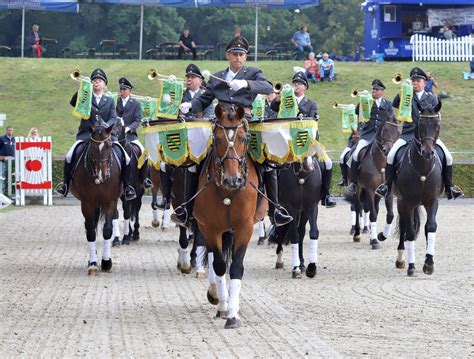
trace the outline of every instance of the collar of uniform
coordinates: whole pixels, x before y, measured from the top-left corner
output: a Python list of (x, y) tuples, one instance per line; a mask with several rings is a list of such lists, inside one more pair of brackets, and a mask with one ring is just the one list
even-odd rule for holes
[(296, 97), (297, 103), (299, 104), (304, 100), (305, 96), (304, 93), (302, 96), (298, 97)]
[(423, 90), (419, 92), (415, 92), (416, 95), (419, 100), (422, 98), (425, 92), (424, 90)]
[(191, 98), (193, 98), (194, 100), (194, 98), (199, 91), (199, 87), (197, 90), (193, 91), (191, 89), (187, 89), (187, 90), (191, 96)]
[(131, 99), (130, 96), (125, 97), (127, 98), (121, 98), (122, 102), (124, 105)]

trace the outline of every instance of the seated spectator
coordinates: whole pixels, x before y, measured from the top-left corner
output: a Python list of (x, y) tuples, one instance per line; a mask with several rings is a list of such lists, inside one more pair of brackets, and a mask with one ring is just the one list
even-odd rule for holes
[(27, 42), (30, 47), (32, 51), (32, 56), (35, 57), (41, 58), (45, 51), (46, 51), (44, 47), (42, 45), (43, 36), (42, 35), (39, 31), (39, 26), (35, 24), (32, 28), (32, 32), (29, 34)]
[(317, 60), (315, 58), (315, 54), (314, 52), (310, 52), (308, 58), (308, 60), (305, 60), (304, 65), (305, 69), (306, 69), (305, 73), (307, 78), (314, 83), (318, 81), (319, 81), (319, 75), (320, 77), (319, 70), (319, 64)]
[(300, 30), (295, 32), (291, 40), (292, 44), (296, 47), (296, 52), (294, 58), (296, 60), (301, 60), (304, 54), (304, 52), (311, 52), (313, 51), (313, 47), (311, 45), (310, 36), (308, 32), (307, 31), (307, 27), (308, 26), (304, 25), (300, 27)]
[(184, 53), (187, 52), (192, 52), (193, 58), (193, 60), (196, 60), (197, 56), (196, 44), (195, 44), (194, 40), (190, 34), (188, 28), (184, 28), (182, 34), (179, 39), (178, 59), (181, 59)]
[(327, 52), (326, 52), (322, 55), (322, 59), (319, 61), (320, 75), (320, 81), (329, 80), (329, 81), (333, 81), (334, 77), (334, 64), (333, 60), (329, 58), (329, 56)]
[(424, 90), (427, 92), (433, 92), (433, 88), (436, 87), (438, 87), (436, 82), (431, 72), (426, 72), (428, 78), (427, 79), (425, 82), (425, 86)]
[(37, 128), (31, 128), (28, 133), (27, 138), (27, 139), (34, 140), (40, 140), (39, 132)]
[(444, 39), (449, 40), (454, 39), (456, 36), (454, 32), (446, 25), (444, 25), (443, 30), (443, 35)]
[(3, 193), (5, 188), (4, 177), (4, 173), (6, 169), (6, 160), (10, 157), (15, 157), (15, 143), (14, 130), (13, 126), (8, 126), (6, 130), (6, 134), (0, 137), (0, 193)]

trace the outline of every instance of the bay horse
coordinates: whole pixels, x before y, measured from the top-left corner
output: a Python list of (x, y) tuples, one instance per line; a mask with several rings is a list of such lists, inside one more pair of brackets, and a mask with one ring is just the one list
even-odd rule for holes
[[(272, 239), (277, 242), (277, 248), (276, 252), (277, 256), (276, 269), (283, 268), (282, 247), (283, 239), (291, 243), (292, 261), (292, 278), (301, 278), (303, 270), (308, 278), (312, 278), (316, 275), (317, 269), (317, 263), (319, 231), (317, 223), (318, 211), (318, 205), (321, 194), (322, 176), (319, 164), (313, 164), (318, 160), (308, 156), (309, 163), (305, 160), (304, 164), (296, 162), (284, 166), (278, 173), (279, 188), (284, 190), (280, 191), (279, 196), (280, 203), (295, 220), (282, 227), (288, 227), (281, 229), (277, 227), (273, 232), (274, 234)], [(310, 227), (309, 234), (310, 239), (309, 246), (309, 264), (306, 268), (304, 264), (303, 247), (303, 242), (306, 231), (306, 224), (309, 222)], [(287, 232), (284, 236), (282, 232)]]
[(443, 193), (444, 184), (442, 173), (442, 162), (436, 150), (436, 143), (440, 130), (440, 120), (439, 111), (441, 107), (441, 101), (434, 108), (422, 109), (413, 140), (407, 145), (404, 153), (400, 155), (400, 159), (393, 185), (393, 191), (397, 198), (397, 206), (399, 217), (399, 235), (398, 256), (396, 262), (396, 268), (405, 268), (404, 252), (406, 241), (408, 267), (407, 276), (416, 276), (415, 265), (415, 241), (420, 228), (420, 206), (423, 205), (427, 213), (427, 220), (424, 228), (426, 240), (426, 251), (423, 272), (430, 275), (434, 272), (434, 262), (435, 240), (437, 227), (436, 216), (438, 208), (438, 198)]
[[(245, 116), (245, 111), (243, 107), (226, 106), (218, 104), (215, 109), (216, 121), (213, 127), (213, 135), (211, 149), (203, 165), (199, 180), (197, 196), (194, 203), (193, 215), (197, 222), (199, 231), (203, 234), (206, 247), (209, 254), (209, 286), (207, 294), (209, 302), (217, 305), (217, 317), (226, 318), (225, 328), (238, 328), (241, 324), (239, 313), (239, 298), (244, 268), (244, 258), (253, 230), (253, 225), (262, 219), (266, 214), (266, 201), (262, 200), (257, 208), (257, 197), (258, 176), (253, 162), (247, 152), (248, 146), (248, 126)], [(230, 285), (228, 290), (226, 284), (226, 272), (230, 261)]]
[(387, 212), (386, 217), (386, 221), (383, 232), (377, 233), (377, 220), (379, 208), (380, 197), (375, 195), (375, 189), (385, 181), (385, 169), (387, 161), (387, 156), (394, 143), (400, 136), (402, 127), (392, 114), (387, 111), (380, 111), (381, 119), (376, 131), (375, 137), (371, 144), (362, 150), (359, 155), (359, 161), (360, 165), (357, 175), (357, 192), (355, 196), (350, 196), (349, 200), (355, 205), (356, 217), (355, 231), (353, 237), (354, 242), (359, 242), (361, 238), (361, 228), (360, 221), (363, 211), (369, 212), (370, 224), (370, 244), (372, 249), (380, 249), (380, 241), (384, 241), (389, 236), (394, 215), (393, 210), (393, 197), (391, 193), (386, 196), (385, 200), (385, 204)]
[(89, 260), (87, 271), (88, 275), (97, 275), (99, 268), (97, 264), (96, 241), (98, 223), (100, 218), (104, 218), (103, 233), (104, 242), (100, 269), (105, 272), (110, 272), (112, 268), (111, 249), (112, 222), (117, 206), (118, 199), (122, 193), (123, 188), (121, 179), (119, 159), (114, 154), (111, 134), (113, 127), (106, 124), (102, 119), (98, 118), (93, 125), (90, 139), (85, 145), (85, 150), (79, 158), (78, 163), (72, 178), (71, 192), (81, 203), (81, 210), (85, 220), (86, 235), (88, 243)]

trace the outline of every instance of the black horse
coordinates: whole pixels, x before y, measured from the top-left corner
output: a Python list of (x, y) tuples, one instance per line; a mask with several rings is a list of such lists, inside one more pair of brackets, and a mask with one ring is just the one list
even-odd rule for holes
[(396, 261), (396, 268), (405, 268), (404, 252), (406, 241), (408, 267), (407, 276), (415, 276), (415, 242), (420, 226), (420, 205), (423, 205), (427, 213), (427, 220), (425, 226), (426, 252), (423, 270), (424, 274), (432, 274), (434, 270), (434, 263), (433, 259), (437, 226), (436, 217), (438, 206), (438, 199), (443, 191), (444, 185), (442, 174), (442, 161), (436, 150), (436, 142), (440, 129), (440, 122), (439, 111), (441, 107), (441, 102), (435, 108), (422, 110), (414, 138), (399, 156), (397, 174), (394, 180), (393, 190), (398, 200), (397, 204), (399, 217), (399, 231), (400, 235), (398, 249), (398, 257)]
[[(320, 167), (315, 159), (308, 157), (304, 163), (294, 163), (284, 166), (279, 172), (278, 178), (280, 191), (279, 194), (280, 203), (295, 220), (286, 225), (281, 227), (277, 227), (272, 230), (269, 241), (273, 241), (277, 243), (277, 257), (276, 268), (283, 268), (283, 261), (282, 257), (283, 247), (283, 243), (291, 243), (292, 261), (292, 278), (301, 278), (304, 270), (307, 277), (312, 278), (316, 275), (317, 269), (317, 256), (319, 232), (317, 224), (318, 206), (321, 196), (322, 177)], [(309, 221), (310, 226), (309, 237), (310, 237), (309, 248), (309, 264), (306, 268), (304, 264), (303, 247), (303, 242), (306, 232), (306, 225)]]

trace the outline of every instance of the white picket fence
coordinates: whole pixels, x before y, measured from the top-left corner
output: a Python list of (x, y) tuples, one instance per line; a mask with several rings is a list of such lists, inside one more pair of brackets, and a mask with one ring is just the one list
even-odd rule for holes
[(459, 37), (451, 40), (441, 39), (419, 34), (411, 36), (410, 42), (413, 50), (412, 59), (414, 61), (440, 61), (444, 62), (455, 61), (471, 61), (473, 58), (473, 43), (474, 39), (470, 36)]

